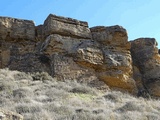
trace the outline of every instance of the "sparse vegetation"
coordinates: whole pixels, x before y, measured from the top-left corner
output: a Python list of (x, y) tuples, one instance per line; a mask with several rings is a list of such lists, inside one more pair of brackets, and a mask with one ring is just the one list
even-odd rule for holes
[(81, 84), (76, 81), (58, 81), (54, 78), (50, 77), (47, 73), (42, 73), (28, 74), (21, 72), (15, 71), (11, 71), (7, 69), (0, 69), (0, 108), (13, 111), (19, 113), (24, 116), (24, 120), (160, 120), (160, 100), (147, 99), (134, 97), (133, 96), (116, 91), (112, 91), (108, 90), (107, 92), (101, 91), (94, 88), (88, 87), (85, 83)]

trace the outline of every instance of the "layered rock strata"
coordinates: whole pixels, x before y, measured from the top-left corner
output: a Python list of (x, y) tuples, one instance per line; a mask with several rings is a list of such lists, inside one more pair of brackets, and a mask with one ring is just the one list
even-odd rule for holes
[(156, 96), (160, 96), (160, 54), (159, 56), (157, 45), (158, 45), (155, 39), (153, 38), (140, 38), (131, 42), (131, 50), (133, 62), (133, 64), (137, 69), (138, 70), (134, 70), (135, 76), (134, 74), (134, 79), (138, 81), (139, 81), (140, 84), (136, 85), (141, 89), (146, 89), (149, 93), (150, 94)]
[(133, 72), (132, 69), (132, 61), (130, 53), (130, 44), (128, 41), (127, 31), (122, 27), (117, 25), (115, 26), (106, 27), (100, 26), (91, 28), (92, 35), (94, 40), (100, 43), (101, 50), (103, 54), (103, 62), (102, 66), (103, 66), (101, 70), (98, 70), (97, 75), (98, 73), (99, 78), (106, 82), (107, 84), (107, 85), (118, 88), (117, 86), (118, 86), (129, 91), (131, 91), (135, 90), (135, 82), (132, 77)]
[[(81, 82), (84, 81), (91, 85), (101, 89), (106, 88), (106, 84), (111, 88), (127, 91), (132, 93), (136, 92), (137, 87), (141, 88), (145, 85), (149, 90), (152, 85), (147, 82), (154, 78), (145, 71), (150, 69), (150, 74), (158, 69), (157, 64), (159, 67), (158, 59), (159, 61), (158, 52), (158, 48), (157, 51), (151, 41), (152, 47), (147, 49), (145, 54), (138, 51), (139, 47), (134, 42), (130, 43), (128, 40), (127, 31), (122, 27), (117, 25), (108, 27), (102, 26), (97, 26), (89, 29), (87, 22), (75, 20), (76, 19), (62, 17), (50, 14), (45, 21), (43, 25), (35, 26), (33, 21), (28, 20), (24, 20), (6, 17), (0, 17), (0, 68), (4, 68), (7, 67), (14, 70), (18, 70), (26, 72), (47, 72), (54, 77), (60, 80), (77, 80)], [(152, 64), (153, 61), (156, 61), (157, 63), (151, 67), (147, 67), (148, 63)], [(139, 56), (143, 56), (142, 57), (143, 65), (139, 60)], [(145, 64), (146, 61), (143, 61), (146, 58), (151, 60)], [(153, 93), (154, 89), (150, 91), (155, 95), (159, 96), (159, 94)], [(131, 58), (130, 47), (131, 48), (132, 56)], [(155, 81), (158, 81), (157, 76)], [(139, 41), (145, 41), (144, 39)], [(148, 41), (147, 43), (144, 45), (148, 45)], [(132, 58), (133, 60), (133, 66), (132, 63)], [(144, 51), (146, 48), (144, 46)], [(158, 73), (155, 74), (158, 76)], [(151, 53), (147, 52), (151, 51)], [(159, 87), (155, 88), (158, 89)]]

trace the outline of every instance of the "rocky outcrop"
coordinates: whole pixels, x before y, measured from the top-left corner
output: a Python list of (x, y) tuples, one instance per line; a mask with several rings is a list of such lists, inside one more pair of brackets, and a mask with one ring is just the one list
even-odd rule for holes
[(35, 27), (33, 21), (17, 19), (5, 17), (0, 17), (0, 37), (1, 45), (0, 43), (1, 55), (1, 68), (3, 68), (7, 66), (9, 66), (10, 63), (16, 59), (17, 59), (21, 56), (20, 55), (31, 53), (33, 53), (35, 44)]
[(119, 26), (112, 26), (110, 27), (99, 27), (91, 28), (91, 32), (93, 39), (89, 39), (81, 38), (73, 36), (73, 35), (69, 36), (62, 34), (52, 34), (47, 37), (43, 43), (41, 48), (41, 52), (52, 59), (52, 70), (52, 74), (58, 77), (62, 76), (61, 79), (81, 79), (89, 80), (95, 78), (105, 82), (111, 87), (122, 89), (132, 92), (136, 90), (135, 82), (132, 78), (132, 68), (131, 64), (132, 62), (130, 52), (130, 44), (128, 43), (128, 39), (127, 34), (125, 29)]
[(0, 39), (3, 40), (8, 41), (10, 41), (14, 42), (12, 41), (27, 40), (35, 40), (35, 27), (33, 21), (25, 20), (17, 19), (6, 17), (0, 17)]
[(23, 120), (23, 116), (19, 114), (11, 112), (12, 111), (8, 111), (0, 109), (0, 120)]
[(109, 45), (119, 46), (122, 47), (122, 45), (124, 45), (128, 42), (128, 38), (126, 29), (123, 28), (123, 27), (116, 25), (114, 26), (107, 27), (101, 26), (99, 26), (91, 28), (92, 35), (94, 40), (104, 45), (110, 46)]
[[(134, 79), (140, 81), (141, 81), (142, 86), (141, 84), (140, 89), (145, 89), (152, 95), (156, 96), (160, 96), (160, 56), (158, 53), (157, 43), (155, 39), (153, 38), (140, 38), (131, 42), (131, 50), (133, 62), (133, 64), (138, 70), (139, 71), (135, 70), (134, 73)], [(139, 75), (139, 79), (138, 77)]]
[(99, 69), (103, 69), (104, 60), (103, 53), (100, 47), (102, 46), (98, 43), (92, 40), (93, 41), (89, 40), (87, 41), (80, 42), (82, 43), (74, 49), (76, 49), (74, 59), (76, 63), (84, 67), (96, 70), (97, 71)]
[(78, 51), (81, 45), (85, 42), (91, 42), (91, 33), (87, 22), (79, 21), (74, 19), (68, 18), (60, 17), (53, 15), (49, 15), (47, 19), (45, 21), (43, 27), (44, 38), (45, 38), (40, 48), (40, 52), (43, 56), (47, 56), (50, 60), (49, 65), (50, 63), (51, 69), (50, 69), (52, 76), (54, 76), (60, 80), (76, 80), (74, 79), (81, 81), (86, 82), (90, 85), (95, 86), (101, 89), (105, 87), (105, 85), (103, 81), (99, 81), (95, 73), (95, 70), (91, 68), (82, 66), (81, 67), (78, 63)]
[(79, 21), (75, 19), (62, 17), (51, 14), (50, 14), (45, 21), (43, 27), (44, 25), (43, 30), (45, 38), (46, 37), (52, 34), (59, 34), (64, 36), (68, 36), (78, 38), (91, 38), (91, 34), (89, 29), (88, 27), (88, 23), (83, 21)]
[(94, 40), (101, 44), (100, 45), (100, 46), (103, 53), (103, 66), (102, 70), (99, 70), (98, 73), (98, 77), (107, 83), (107, 85), (118, 88), (122, 88), (127, 90), (131, 92), (132, 91), (136, 89), (134, 81), (135, 82), (132, 78), (132, 62), (130, 52), (130, 43), (128, 42), (128, 38), (126, 30), (122, 27), (117, 25), (115, 26), (106, 27), (100, 26), (91, 28), (92, 35)]
[(57, 53), (62, 53), (66, 55), (70, 55), (75, 53), (75, 48), (77, 48), (79, 44), (83, 41), (86, 41), (86, 39), (80, 39), (64, 36), (63, 36), (56, 34), (52, 34), (48, 36), (43, 43), (41, 47), (40, 52), (44, 52), (46, 54), (51, 55)]
[[(117, 25), (108, 27), (100, 26), (89, 28), (87, 22), (75, 20), (76, 19), (62, 17), (50, 14), (44, 22), (45, 23), (36, 27), (33, 22), (28, 20), (23, 20), (12, 18), (0, 17), (0, 38), (1, 42), (0, 47), (0, 68), (4, 68), (7, 67), (14, 70), (18, 70), (26, 72), (47, 72), (54, 77), (60, 80), (77, 80), (81, 82), (86, 82), (90, 85), (95, 86), (101, 89), (108, 86), (115, 89), (129, 91), (127, 92), (135, 93), (137, 88), (144, 88), (144, 86), (153, 94), (159, 96), (159, 93), (153, 93), (159, 88), (158, 86), (151, 89), (149, 88), (156, 84), (151, 84), (150, 81), (158, 81), (159, 73), (157, 72), (159, 68), (159, 59), (158, 50), (155, 46), (155, 42), (142, 42), (145, 40), (138, 40), (142, 45), (140, 46), (134, 42), (130, 43), (128, 40), (127, 31), (122, 27)], [(131, 58), (130, 47), (131, 48), (132, 56)], [(155, 73), (154, 77), (150, 74)], [(142, 47), (144, 49), (138, 49)], [(132, 58), (133, 60), (133, 66), (132, 63)]]

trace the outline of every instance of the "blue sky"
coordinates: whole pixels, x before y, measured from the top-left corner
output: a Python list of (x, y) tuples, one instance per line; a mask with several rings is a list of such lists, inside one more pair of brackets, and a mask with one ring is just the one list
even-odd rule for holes
[(129, 38), (129, 40), (133, 40), (140, 37), (151, 37), (156, 38), (156, 39), (159, 44), (159, 49), (160, 47), (160, 0), (1, 0), (0, 7), (0, 16), (7, 16), (24, 19), (34, 20), (36, 25), (42, 24), (46, 18), (50, 13), (62, 16), (74, 18), (80, 20), (86, 21), (89, 23), (89, 27), (91, 27), (100, 25), (105, 26), (120, 25), (127, 29)]

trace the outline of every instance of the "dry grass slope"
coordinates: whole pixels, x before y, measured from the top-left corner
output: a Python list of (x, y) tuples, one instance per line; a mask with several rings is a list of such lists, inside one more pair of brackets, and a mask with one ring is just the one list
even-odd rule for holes
[(94, 88), (89, 87), (85, 84), (81, 84), (75, 81), (58, 81), (54, 78), (50, 77), (47, 73), (43, 73), (27, 74), (22, 72), (16, 71), (11, 71), (7, 69), (0, 69), (0, 108), (13, 111), (19, 113), (24, 116), (24, 120), (160, 120), (160, 100), (148, 100), (141, 98), (137, 98), (120, 92), (114, 91), (100, 91)]

